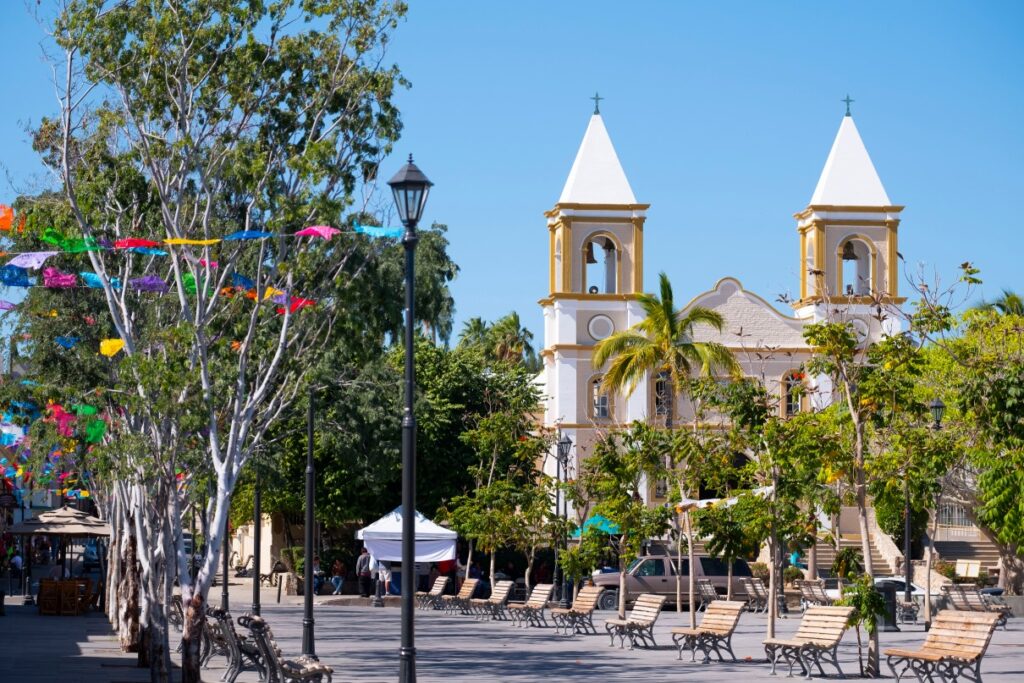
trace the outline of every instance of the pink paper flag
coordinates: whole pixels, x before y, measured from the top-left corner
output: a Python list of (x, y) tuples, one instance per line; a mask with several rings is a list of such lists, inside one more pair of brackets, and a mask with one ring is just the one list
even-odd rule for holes
[(317, 236), (327, 240), (331, 239), (332, 236), (341, 232), (341, 230), (328, 226), (317, 225), (305, 228), (295, 233), (295, 236)]

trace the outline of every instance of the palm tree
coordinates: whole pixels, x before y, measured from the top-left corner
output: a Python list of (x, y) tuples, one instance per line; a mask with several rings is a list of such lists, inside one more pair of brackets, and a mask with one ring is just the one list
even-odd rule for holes
[[(685, 311), (675, 309), (672, 287), (668, 276), (663, 272), (659, 274), (660, 297), (643, 293), (637, 297), (645, 315), (644, 319), (630, 328), (613, 334), (595, 345), (593, 364), (597, 369), (611, 362), (601, 382), (608, 392), (623, 391), (628, 397), (642, 379), (651, 375), (664, 377), (667, 385), (663, 399), (667, 410), (666, 429), (673, 430), (675, 394), (684, 388), (684, 383), (695, 371), (705, 376), (724, 371), (734, 376), (739, 374), (739, 365), (729, 350), (719, 343), (694, 341), (693, 332), (698, 325), (707, 325), (720, 331), (725, 323), (723, 318), (717, 311), (697, 306)], [(695, 561), (688, 511), (685, 515), (689, 562), (689, 606), (691, 627), (695, 627), (695, 584), (693, 568)], [(677, 595), (680, 590), (680, 576), (677, 571)], [(680, 496), (686, 497), (680, 482)]]
[(490, 324), (479, 317), (471, 317), (463, 323), (463, 328), (459, 336), (458, 347), (487, 347), (491, 328)]
[(637, 297), (646, 317), (630, 328), (613, 334), (595, 345), (593, 360), (594, 368), (601, 368), (611, 359), (611, 363), (601, 382), (608, 391), (624, 391), (627, 396), (633, 392), (640, 381), (651, 374), (659, 375), (663, 373), (669, 384), (664, 398), (667, 407), (666, 428), (670, 430), (674, 427), (674, 395), (684, 386), (684, 381), (696, 371), (705, 376), (724, 371), (731, 375), (739, 374), (739, 366), (732, 354), (725, 346), (715, 342), (698, 342), (693, 340), (693, 329), (702, 323), (720, 331), (725, 321), (718, 312), (702, 307), (694, 307), (685, 313), (675, 309), (672, 287), (667, 275), (663, 272), (659, 275), (661, 297), (642, 293)]
[(1024, 316), (1024, 297), (1008, 289), (1003, 289), (1001, 297), (989, 302), (983, 302), (973, 308), (976, 310), (994, 310), (1003, 315), (1009, 315)]
[(498, 360), (513, 362), (522, 362), (535, 354), (531, 343), (533, 339), (533, 333), (521, 325), (520, 319), (517, 312), (513, 312), (496, 321), (490, 329), (489, 337), (493, 356)]

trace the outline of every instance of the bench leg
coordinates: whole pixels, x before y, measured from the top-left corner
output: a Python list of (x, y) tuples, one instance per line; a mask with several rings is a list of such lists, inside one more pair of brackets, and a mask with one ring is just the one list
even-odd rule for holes
[(677, 659), (681, 661), (682, 657), (682, 653), (684, 649), (691, 649), (691, 661), (695, 661), (695, 646), (694, 637), (689, 635), (673, 634), (672, 638), (678, 652)]

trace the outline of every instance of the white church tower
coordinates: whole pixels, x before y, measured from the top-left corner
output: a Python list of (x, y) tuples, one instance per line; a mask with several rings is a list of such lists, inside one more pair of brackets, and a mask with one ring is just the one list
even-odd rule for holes
[(847, 109), (808, 207), (795, 215), (800, 241), (800, 300), (794, 305), (797, 317), (813, 321), (822, 320), (829, 311), (839, 309), (850, 320), (861, 339), (875, 340), (898, 330), (898, 322), (892, 315), (882, 322), (877, 319), (891, 305), (904, 302), (898, 293), (898, 230), (902, 208), (891, 203), (847, 107)]
[(643, 290), (643, 231), (647, 204), (638, 204), (596, 106), (557, 204), (546, 213), (550, 244), (549, 295), (540, 301), (544, 315), (544, 345), (545, 425), (558, 428), (576, 443), (569, 468), (575, 472), (579, 461), (585, 458), (599, 431), (645, 418), (648, 412), (646, 382), (640, 384), (629, 399), (607, 395), (600, 386), (601, 370), (592, 367), (593, 347), (597, 342), (640, 321), (643, 316), (635, 297)]

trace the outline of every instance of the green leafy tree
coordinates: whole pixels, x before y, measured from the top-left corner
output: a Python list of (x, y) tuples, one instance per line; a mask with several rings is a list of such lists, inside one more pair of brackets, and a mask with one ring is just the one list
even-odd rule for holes
[(624, 617), (627, 598), (625, 576), (626, 567), (639, 555), (644, 540), (662, 535), (668, 527), (669, 510), (663, 507), (651, 508), (644, 503), (642, 485), (664, 475), (664, 434), (658, 430), (640, 422), (634, 422), (628, 429), (610, 433), (596, 443), (591, 456), (583, 462), (580, 479), (588, 497), (595, 502), (591, 513), (603, 516), (619, 529), (614, 538), (619, 557), (620, 580), (619, 591), (619, 615)]
[(865, 574), (854, 579), (851, 574), (851, 582), (843, 587), (843, 594), (838, 604), (854, 607), (854, 611), (850, 617), (848, 625), (856, 630), (858, 646), (858, 659), (860, 667), (861, 676), (878, 677), (878, 668), (872, 668), (870, 657), (866, 667), (865, 665), (861, 634), (861, 625), (871, 638), (876, 637), (879, 618), (884, 616), (886, 609), (884, 598), (876, 588), (871, 577)]
[(727, 348), (718, 343), (694, 341), (694, 331), (698, 326), (705, 325), (720, 331), (726, 321), (715, 311), (701, 307), (692, 307), (687, 310), (676, 309), (672, 287), (667, 275), (663, 273), (659, 274), (660, 296), (640, 294), (637, 299), (644, 313), (644, 319), (627, 329), (613, 334), (599, 342), (594, 349), (593, 366), (600, 369), (609, 364), (601, 382), (610, 391), (631, 394), (640, 381), (650, 376), (665, 373), (668, 380), (662, 400), (666, 407), (666, 425), (669, 430), (673, 427), (675, 395), (685, 387), (685, 381), (693, 374), (710, 376), (716, 373), (738, 374), (738, 363)]
[[(109, 3), (104, 0), (72, 0), (62, 5), (53, 23), (54, 42), (63, 53), (58, 90), (61, 112), (39, 126), (34, 145), (61, 181), (68, 220), (52, 226), (83, 247), (84, 258), (100, 280), (108, 320), (125, 347), (115, 373), (130, 397), (118, 428), (149, 443), (146, 458), (124, 471), (132, 491), (113, 511), (144, 517), (137, 541), (145, 585), (141, 614), (154, 634), (154, 677), (166, 680), (170, 670), (162, 603), (177, 572), (185, 605), (183, 678), (199, 681), (199, 643), (207, 595), (227, 525), (229, 499), (247, 461), (262, 445), (270, 426), (296, 398), (309, 375), (313, 354), (332, 329), (360, 267), (349, 244), (268, 238), (253, 244), (174, 247), (166, 260), (132, 252), (104, 252), (88, 246), (127, 237), (210, 240), (243, 230), (289, 233), (317, 221), (337, 224), (398, 134), (401, 125), (390, 97), (403, 81), (396, 68), (383, 64), (383, 51), (405, 8), (402, 3), (327, 1), (314, 8), (297, 0), (264, 4), (199, 0), (178, 8), (159, 2)], [(184, 495), (208, 474), (215, 483), (206, 553), (193, 583), (178, 528)], [(169, 294), (158, 303), (116, 283), (145, 274), (169, 280)], [(238, 272), (253, 280), (252, 297), (218, 295)], [(179, 456), (194, 448), (205, 456), (179, 489)], [(201, 440), (174, 418), (188, 412), (202, 417)], [(290, 311), (293, 292), (318, 301), (317, 311)], [(267, 292), (283, 292), (285, 314), (279, 315)], [(173, 328), (178, 343), (170, 348), (162, 335)], [(160, 477), (132, 478), (144, 467)]]
[(705, 545), (708, 552), (712, 557), (721, 558), (727, 565), (727, 599), (732, 600), (733, 564), (738, 559), (755, 555), (759, 547), (759, 540), (751, 535), (743, 515), (743, 507), (718, 505), (709, 507), (696, 511), (693, 516), (696, 527), (701, 536), (707, 539)]

